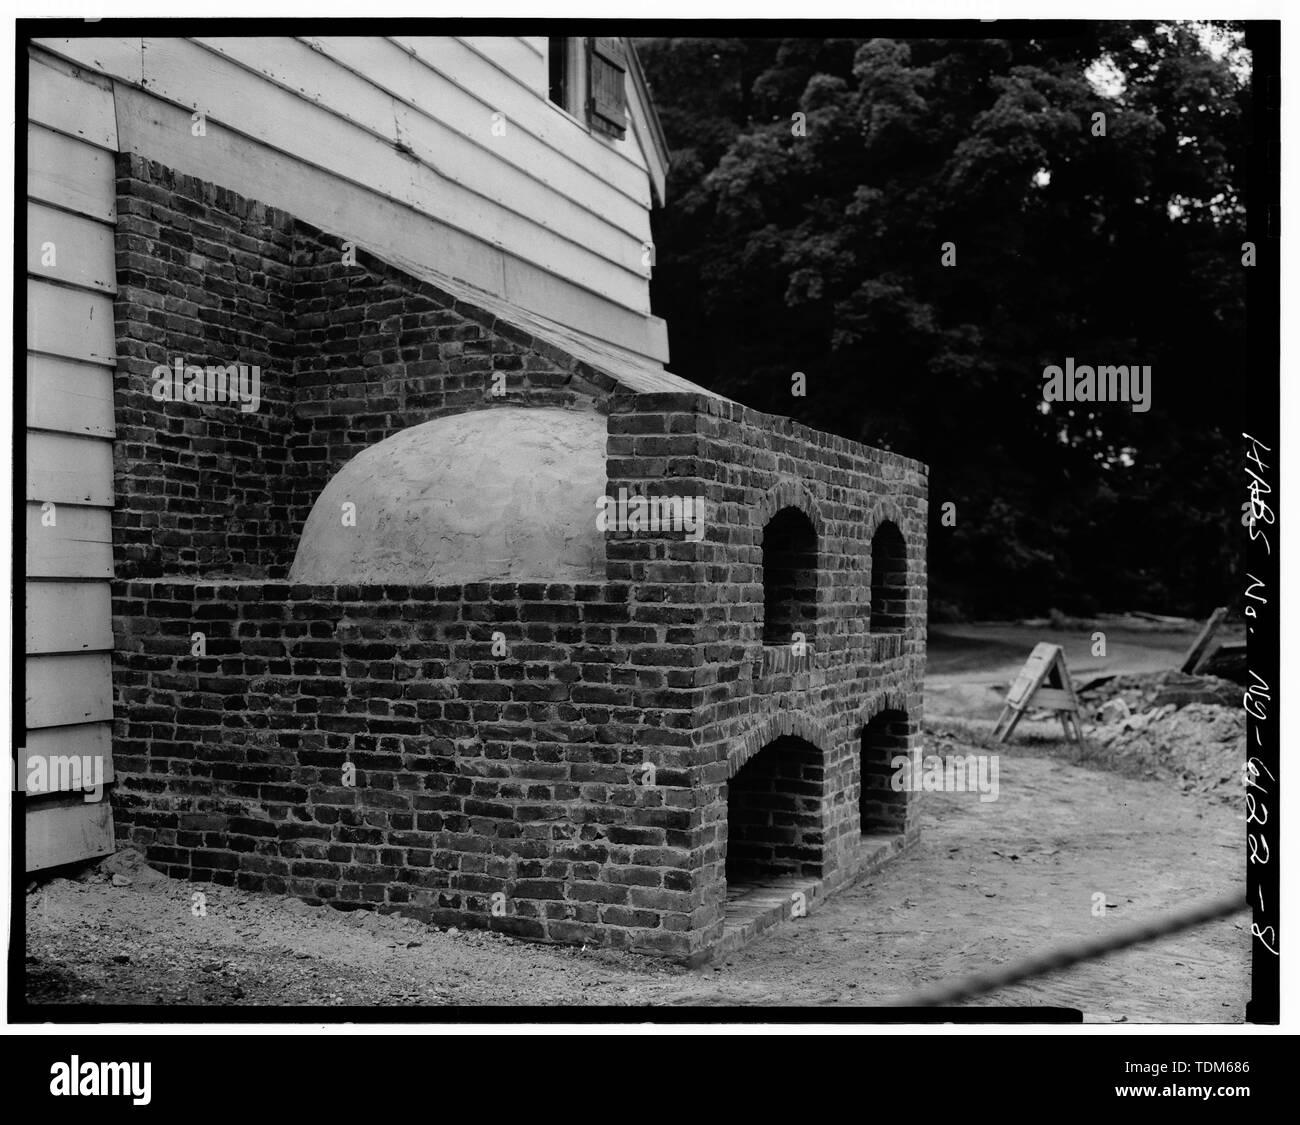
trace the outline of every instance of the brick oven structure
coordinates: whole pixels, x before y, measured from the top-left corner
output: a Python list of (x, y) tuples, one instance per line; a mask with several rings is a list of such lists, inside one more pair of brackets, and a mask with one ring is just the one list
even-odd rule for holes
[[(169, 874), (550, 941), (598, 944), (700, 962), (855, 879), (916, 837), (911, 795), (891, 787), (891, 758), (912, 748), (921, 718), (926, 602), (926, 468), (917, 462), (747, 409), (611, 348), (603, 352), (480, 292), (377, 260), (284, 213), (128, 153), (117, 158), (114, 582), (116, 832)], [(177, 361), (185, 368), (242, 365), (260, 378), (257, 409), (157, 389)], [(598, 525), (601, 497), (702, 498), (702, 521), (692, 530)]]

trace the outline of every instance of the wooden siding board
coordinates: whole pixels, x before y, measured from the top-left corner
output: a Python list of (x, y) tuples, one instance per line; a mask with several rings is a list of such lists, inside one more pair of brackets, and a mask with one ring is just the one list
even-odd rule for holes
[(110, 585), (105, 582), (54, 582), (29, 580), (26, 585), (25, 612), (25, 650), (27, 654), (42, 654), (111, 651), (113, 646)]
[(111, 656), (105, 652), (88, 654), (34, 655), (26, 657), (26, 684), (25, 715), (27, 729), (61, 726), (112, 720)]
[(115, 172), (111, 153), (82, 141), (67, 137), (36, 124), (28, 126), (28, 197), (110, 224), (115, 221)]
[(113, 821), (110, 803), (106, 800), (87, 803), (79, 794), (56, 795), (25, 800), (25, 870), (29, 873), (83, 860), (112, 854), (115, 850)]
[(109, 509), (56, 504), (53, 511), (55, 526), (45, 526), (42, 522), (42, 504), (29, 502), (26, 506), (26, 575), (35, 578), (111, 578), (113, 574), (111, 546), (111, 515)]
[(663, 201), (666, 197), (666, 178), (667, 168), (653, 154), (652, 126), (647, 118), (639, 97), (629, 95), (628, 104), (628, 111), (641, 160), (644, 164), (658, 200)]
[(30, 350), (91, 362), (115, 364), (113, 306), (111, 296), (57, 285), (35, 278), (28, 278), (27, 345)]
[[(35, 57), (29, 69), (29, 98), (28, 119), (106, 150), (117, 149), (116, 123), (111, 88), (103, 79), (95, 75), (73, 72), (73, 68), (63, 66)], [(109, 41), (122, 44), (128, 41)]]
[[(83, 771), (81, 776), (92, 781), (98, 776), (107, 785), (115, 779), (111, 748), (111, 723), (90, 723), (28, 731), (18, 766), (18, 780), (29, 800), (48, 793), (71, 792), (77, 789), (75, 776), (70, 777), (54, 759), (70, 757), (92, 760), (90, 773)], [(45, 764), (45, 778), (48, 788), (40, 790), (29, 788), (29, 781), (40, 781), (39, 776), (34, 777), (29, 765), (34, 759), (43, 759)]]
[(29, 431), (27, 437), (26, 499), (37, 502), (52, 501), (58, 504), (68, 504), (113, 507), (112, 441), (102, 439), (41, 431)]
[(108, 294), (116, 293), (113, 227), (30, 201), (27, 205), (27, 270), (31, 275)]
[(104, 366), (87, 364), (49, 356), (33, 354), (27, 356), (27, 425), (32, 428), (105, 438), (115, 435), (113, 403), (113, 369)]

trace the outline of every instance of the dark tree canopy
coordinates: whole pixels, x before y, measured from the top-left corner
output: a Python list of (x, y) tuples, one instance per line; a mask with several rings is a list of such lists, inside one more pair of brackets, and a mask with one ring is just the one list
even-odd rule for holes
[[(1036, 39), (648, 39), (637, 43), (673, 154), (668, 206), (656, 221), (655, 310), (669, 321), (674, 371), (757, 408), (918, 458), (931, 465), (930, 577), (932, 614), (974, 616), (1137, 609), (1198, 614), (1226, 599), (1242, 543), (1239, 466), (1245, 378), (1244, 174), (1250, 112), (1248, 60), (1235, 25), (1078, 22), (1069, 37)], [(1151, 408), (1043, 402), (1043, 368), (1069, 357), (1081, 364), (1151, 365)], [(806, 374), (806, 396), (791, 395), (793, 372)], [(944, 502), (956, 504), (956, 526), (941, 526)], [(953, 244), (956, 266), (942, 264), (945, 243)]]

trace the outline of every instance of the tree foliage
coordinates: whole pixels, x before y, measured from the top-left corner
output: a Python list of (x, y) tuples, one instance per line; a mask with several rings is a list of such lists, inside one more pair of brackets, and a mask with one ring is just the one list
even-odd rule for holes
[[(674, 158), (667, 207), (656, 219), (655, 309), (668, 320), (675, 371), (749, 405), (923, 460), (931, 466), (929, 548), (932, 609), (939, 614), (984, 615), (1139, 608), (1198, 613), (1224, 599), (1241, 544), (1239, 446), (1244, 400), (1244, 171), (1250, 119), (1248, 65), (1233, 24), (1079, 23), (1070, 36), (1036, 39), (651, 39), (638, 44)], [(1123, 404), (1044, 404), (1042, 369), (1069, 356), (1078, 363), (1151, 365), (1152, 407), (1142, 414)], [(807, 374), (807, 397), (790, 395), (795, 371)], [(945, 501), (956, 503), (956, 527), (939, 525)], [(955, 248), (956, 266), (941, 263), (944, 243)]]

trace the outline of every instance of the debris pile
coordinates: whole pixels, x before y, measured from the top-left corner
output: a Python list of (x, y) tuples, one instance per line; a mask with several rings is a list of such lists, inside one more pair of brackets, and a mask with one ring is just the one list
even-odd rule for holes
[(1174, 670), (1108, 677), (1084, 683), (1077, 691), (1086, 717), (1106, 721), (1099, 713), (1104, 705), (1116, 699), (1122, 700), (1130, 713), (1141, 713), (1171, 704), (1177, 707), (1200, 703), (1236, 709), (1242, 709), (1242, 688), (1231, 681), (1213, 676), (1184, 674)]
[(1226, 801), (1239, 800), (1244, 791), (1246, 752), (1246, 719), (1239, 685), (1210, 676), (1192, 676), (1170, 671), (1151, 674), (1122, 676), (1084, 686), (1079, 695), (1086, 719), (1094, 720), (1083, 729), (1088, 742), (1115, 757), (1136, 774), (1176, 781), (1185, 792), (1207, 794)]
[(167, 883), (169, 877), (148, 865), (144, 855), (136, 848), (126, 847), (92, 864), (86, 865), (75, 876), (76, 882), (89, 883), (110, 883), (117, 887), (128, 887), (138, 883), (143, 884)]

